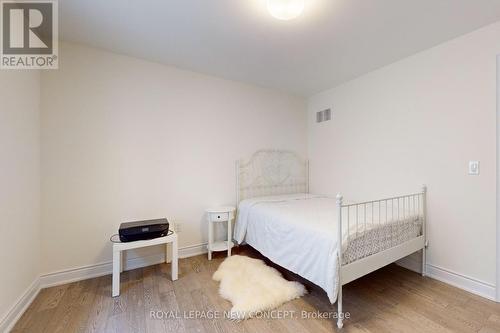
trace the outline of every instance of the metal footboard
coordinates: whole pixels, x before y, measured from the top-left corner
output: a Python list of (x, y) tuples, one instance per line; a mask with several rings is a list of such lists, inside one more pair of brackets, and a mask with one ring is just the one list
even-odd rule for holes
[[(339, 267), (337, 304), (338, 310), (338, 319), (337, 324), (339, 328), (343, 327), (344, 314), (342, 307), (342, 285), (417, 251), (422, 249), (422, 275), (425, 276), (426, 256), (426, 195), (427, 189), (424, 185), (421, 192), (388, 198), (351, 204), (344, 204), (342, 195), (338, 194), (336, 198), (338, 235), (337, 248)], [(352, 251), (351, 245), (357, 245), (357, 251)]]

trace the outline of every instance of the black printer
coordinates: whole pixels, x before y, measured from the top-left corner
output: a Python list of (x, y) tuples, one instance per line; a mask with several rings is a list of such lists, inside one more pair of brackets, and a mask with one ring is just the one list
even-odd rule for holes
[(122, 223), (119, 229), (119, 237), (121, 242), (128, 242), (140, 240), (146, 240), (166, 236), (169, 230), (169, 221), (165, 218), (160, 219), (148, 220)]

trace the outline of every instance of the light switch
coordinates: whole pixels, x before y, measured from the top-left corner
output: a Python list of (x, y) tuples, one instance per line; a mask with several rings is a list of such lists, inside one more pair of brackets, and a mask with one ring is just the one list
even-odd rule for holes
[(479, 166), (480, 162), (478, 161), (469, 161), (469, 175), (479, 175)]

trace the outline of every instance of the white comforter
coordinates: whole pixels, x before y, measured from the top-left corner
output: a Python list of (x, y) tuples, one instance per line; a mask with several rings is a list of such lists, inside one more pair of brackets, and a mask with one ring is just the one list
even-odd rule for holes
[(234, 234), (235, 240), (239, 243), (245, 241), (275, 263), (305, 278), (319, 286), (326, 291), (331, 303), (336, 302), (338, 277), (337, 224), (335, 199), (315, 195), (303, 194), (254, 198), (242, 201), (239, 206), (238, 215)]

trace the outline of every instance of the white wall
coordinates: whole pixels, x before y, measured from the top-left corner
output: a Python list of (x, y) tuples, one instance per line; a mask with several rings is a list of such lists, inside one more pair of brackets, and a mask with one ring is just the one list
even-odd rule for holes
[(0, 71), (0, 190), (0, 261), (2, 265), (0, 277), (0, 332), (2, 328), (2, 320), (34, 281), (38, 278), (40, 254), (39, 224), (40, 210), (39, 145), (39, 110), (40, 76), (38, 72), (32, 71)]
[(234, 160), (247, 156), (259, 148), (271, 147), (292, 149), (304, 155), (306, 150), (305, 100), (285, 94), (241, 83), (229, 81), (64, 42), (60, 50), (60, 70), (43, 72), (42, 79), (42, 180), (43, 273), (111, 261), (111, 247), (108, 239), (123, 221), (167, 216), (172, 222), (182, 223), (180, 247), (200, 244), (206, 241), (206, 223), (204, 219), (204, 208), (221, 204), (234, 204), (235, 198)]
[[(363, 76), (345, 84), (312, 97), (308, 103), (309, 142), (308, 146), (311, 163), (311, 184), (313, 192), (333, 194), (340, 190), (348, 199), (359, 200), (368, 199), (383, 195), (401, 194), (419, 190), (422, 184), (428, 184), (428, 234), (430, 243), (428, 261), (433, 267), (442, 268), (483, 282), (491, 288), (495, 283), (495, 250), (496, 118), (496, 56), (500, 51), (500, 22)], [(317, 124), (314, 121), (314, 112), (333, 106), (334, 121)], [(467, 176), (467, 160), (481, 160), (481, 176)]]

